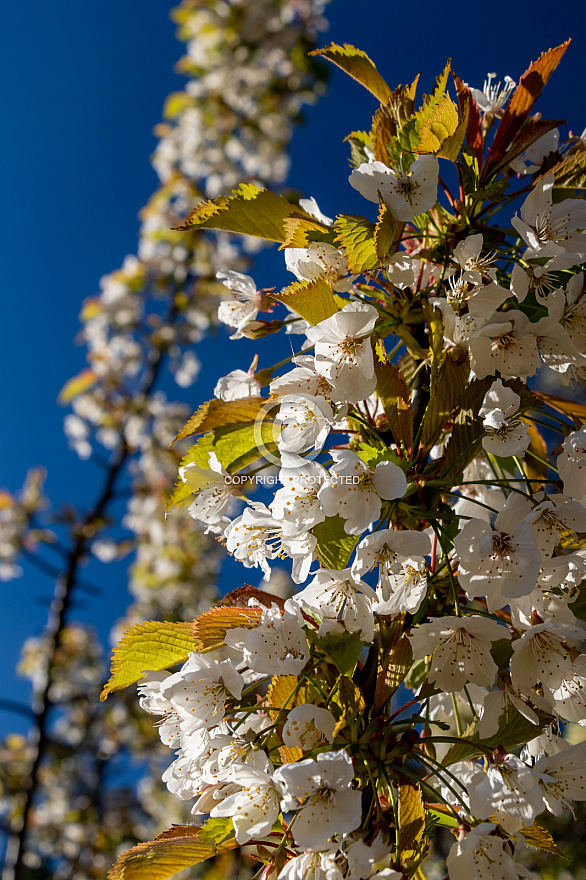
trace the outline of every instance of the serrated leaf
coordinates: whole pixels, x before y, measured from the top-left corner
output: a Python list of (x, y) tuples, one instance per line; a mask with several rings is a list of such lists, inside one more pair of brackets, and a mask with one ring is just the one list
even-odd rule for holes
[(124, 635), (114, 650), (112, 658), (111, 675), (100, 696), (101, 701), (105, 700), (110, 692), (124, 688), (142, 678), (144, 672), (161, 670), (186, 661), (191, 653), (198, 649), (191, 631), (192, 624), (188, 622), (173, 623), (162, 621), (150, 621), (133, 626)]
[(348, 676), (343, 676), (340, 680), (337, 692), (337, 701), (342, 709), (342, 713), (334, 728), (333, 735), (334, 738), (343, 730), (347, 727), (348, 723), (357, 719), (364, 715), (366, 709), (366, 705), (361, 692), (357, 685)]
[(467, 146), (471, 151), (477, 162), (477, 168), (482, 165), (483, 144), (482, 123), (482, 118), (478, 107), (467, 84), (463, 83), (452, 70), (452, 75), (456, 89), (461, 117), (467, 117), (467, 125), (465, 137), (465, 141)]
[(399, 133), (397, 140), (401, 148), (407, 152), (438, 154), (445, 140), (454, 135), (460, 123), (460, 119), (456, 105), (445, 91), (450, 67), (449, 61), (442, 74), (437, 78), (435, 87), (431, 96), (425, 96), (423, 104), (414, 116), (403, 127)]
[[(586, 405), (554, 395), (532, 390), (532, 396), (543, 402), (553, 409), (564, 414), (576, 417), (586, 423)], [(517, 388), (508, 383), (509, 384), (517, 391)]]
[[(231, 474), (235, 474), (252, 463), (264, 457), (267, 452), (277, 457), (279, 456), (277, 441), (281, 426), (268, 417), (251, 424), (240, 426), (236, 424), (214, 429), (203, 436), (191, 447), (181, 461), (180, 468), (193, 463), (205, 470), (209, 470), (210, 479), (218, 475), (209, 469), (209, 456), (211, 452), (215, 453), (221, 465)], [(167, 511), (193, 494), (197, 488), (179, 478), (166, 506)], [(209, 484), (202, 476), (202, 488)]]
[(67, 381), (59, 393), (58, 400), (59, 404), (66, 404), (70, 402), (78, 396), (93, 387), (100, 377), (92, 369), (84, 369), (78, 374)]
[(277, 294), (271, 294), (270, 298), (277, 300), (292, 309), (309, 323), (315, 325), (337, 313), (339, 309), (334, 298), (332, 285), (323, 276), (310, 281), (298, 281), (294, 282)]
[(218, 600), (218, 605), (230, 607), (249, 608), (249, 600), (253, 598), (268, 609), (275, 603), (283, 611), (285, 604), (285, 600), (281, 597), (264, 590), (246, 584), (225, 595), (222, 599)]
[(339, 635), (327, 634), (323, 637), (312, 637), (312, 640), (321, 651), (328, 655), (342, 674), (350, 677), (353, 673), (356, 667), (362, 648), (362, 641), (359, 634), (355, 632), (346, 632)]
[(331, 238), (331, 228), (323, 225), (320, 221), (291, 216), (284, 219), (285, 239), (279, 250), (289, 247), (302, 248), (307, 248), (310, 242), (328, 240)]
[(233, 826), (231, 818), (209, 819), (203, 826), (175, 826), (153, 841), (139, 844), (121, 855), (108, 875), (109, 880), (164, 880), (183, 870), (221, 853), (237, 847)]
[(458, 412), (454, 417), (452, 434), (448, 442), (444, 453), (440, 475), (450, 475), (457, 482), (457, 477), (474, 458), (484, 432), (482, 421), (478, 419), (478, 413), (485, 395), (492, 384), (492, 379), (488, 377), (470, 382), (461, 395)]
[(385, 262), (389, 256), (392, 249), (395, 244), (395, 220), (385, 204), (380, 204), (378, 220), (374, 232), (374, 242), (377, 258), (380, 264)]
[(518, 834), (523, 836), (526, 844), (547, 852), (553, 853), (565, 859), (568, 858), (564, 853), (556, 844), (553, 838), (548, 831), (537, 823), (534, 823), (528, 827), (523, 826)]
[(467, 359), (459, 364), (448, 351), (445, 356), (436, 376), (431, 385), (429, 402), (425, 412), (421, 440), (421, 456), (426, 456), (442, 434), (445, 423), (449, 420), (460, 402), (463, 392), (467, 386), (470, 369)]
[(538, 60), (532, 63), (523, 75), (510, 100), (496, 132), (481, 178), (483, 180), (487, 179), (519, 132), (548, 80), (560, 62), (570, 42), (569, 40), (559, 46), (542, 54)]
[(390, 696), (395, 693), (403, 681), (412, 664), (413, 656), (410, 642), (404, 635), (398, 643), (391, 655), (385, 672), (384, 681), (384, 687), (387, 695), (383, 702), (386, 702)]
[(377, 380), (377, 392), (389, 424), (395, 442), (399, 447), (403, 445), (408, 455), (412, 455), (413, 443), (413, 412), (410, 391), (404, 376), (398, 366), (381, 360), (382, 351), (378, 343), (374, 355), (375, 372)]
[(375, 159), (387, 165), (389, 164), (389, 152), (388, 147), (397, 133), (397, 124), (392, 106), (388, 103), (382, 105), (376, 112), (373, 118), (373, 122), (371, 134), (372, 146)]
[(554, 189), (560, 188), (571, 190), (577, 190), (586, 188), (586, 149), (580, 149), (579, 151), (571, 153), (554, 166), (550, 170), (555, 176)]
[(201, 228), (220, 230), (238, 234), (249, 235), (271, 241), (283, 243), (286, 236), (284, 224), (285, 219), (293, 215), (306, 219), (315, 220), (307, 212), (287, 201), (284, 197), (252, 184), (241, 184), (239, 188), (234, 190), (230, 196), (221, 196), (214, 200), (202, 202), (188, 216), (182, 226), (176, 228), (180, 231), (188, 231)]
[(338, 571), (346, 568), (349, 559), (358, 541), (358, 536), (348, 535), (344, 529), (344, 520), (338, 515), (334, 517), (327, 517), (323, 522), (318, 524), (311, 530), (317, 541), (315, 551), (318, 559), (323, 567)]
[(215, 428), (223, 427), (229, 425), (254, 423), (261, 410), (267, 402), (268, 398), (251, 397), (232, 401), (225, 401), (215, 398), (202, 404), (176, 436), (173, 443), (188, 436), (208, 432)]
[[(439, 157), (455, 163), (456, 162), (464, 142), (467, 130), (468, 122), (467, 109), (462, 116), (458, 116), (459, 120), (453, 133), (442, 140), (440, 150), (435, 154)], [(453, 106), (457, 115), (457, 109)]]
[(492, 171), (493, 176), (508, 167), (509, 163), (519, 156), (540, 138), (554, 129), (565, 124), (565, 120), (555, 120), (551, 121), (538, 119), (534, 118), (528, 120), (514, 140), (504, 156), (493, 166)]
[(398, 795), (398, 813), (400, 833), (399, 841), (401, 853), (413, 850), (422, 836), (425, 825), (425, 810), (420, 787), (410, 782), (399, 786)]
[(375, 271), (379, 265), (374, 240), (375, 225), (361, 216), (347, 215), (339, 215), (334, 222), (335, 240), (343, 248), (349, 271), (358, 274)]
[(377, 70), (375, 65), (366, 53), (349, 44), (340, 45), (333, 43), (322, 49), (315, 50), (309, 53), (310, 56), (322, 56), (338, 66), (372, 93), (379, 101), (384, 102), (391, 96), (392, 91), (386, 82)]
[(392, 93), (387, 102), (387, 105), (391, 111), (397, 124), (401, 125), (405, 122), (413, 115), (415, 107), (415, 98), (420, 74), (417, 74), (413, 82), (407, 86), (399, 85)]
[(542, 727), (531, 723), (515, 709), (509, 706), (500, 720), (499, 729), (495, 735), (483, 740), (474, 732), (475, 724), (470, 725), (463, 738), (467, 741), (453, 745), (449, 750), (444, 760), (445, 766), (455, 763), (484, 755), (500, 746), (508, 750), (524, 745), (530, 740), (541, 734)]
[(252, 629), (258, 626), (262, 613), (260, 609), (223, 606), (217, 606), (201, 615), (190, 625), (193, 639), (195, 643), (195, 650), (201, 653), (214, 650), (224, 645), (225, 637), (228, 630), (238, 627)]

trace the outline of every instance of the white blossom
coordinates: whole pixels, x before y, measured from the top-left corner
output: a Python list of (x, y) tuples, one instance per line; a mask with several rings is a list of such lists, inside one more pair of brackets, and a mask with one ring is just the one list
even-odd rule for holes
[(436, 204), (439, 167), (437, 157), (424, 155), (414, 161), (407, 173), (398, 174), (380, 161), (374, 161), (362, 164), (350, 174), (349, 183), (365, 198), (378, 204), (379, 195), (397, 220), (410, 222), (414, 220), (415, 216), (430, 210)]

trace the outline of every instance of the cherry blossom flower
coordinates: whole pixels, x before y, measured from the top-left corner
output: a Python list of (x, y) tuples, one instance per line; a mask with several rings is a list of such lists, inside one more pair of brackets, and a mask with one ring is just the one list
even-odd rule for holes
[(389, 461), (379, 462), (373, 470), (365, 464), (356, 453), (349, 450), (333, 450), (331, 454), (334, 461), (329, 473), (329, 481), (319, 490), (318, 497), (326, 516), (340, 515), (345, 521), (344, 527), (347, 534), (361, 534), (369, 525), (380, 517), (381, 509), (381, 499), (391, 500), (403, 497), (408, 487), (405, 475), (401, 468)]
[(303, 704), (293, 708), (288, 714), (282, 733), (283, 742), (290, 747), (297, 747), (307, 751), (325, 740), (332, 743), (335, 736), (333, 736), (336, 720), (329, 710), (310, 704)]
[(570, 801), (586, 801), (586, 741), (570, 746), (562, 740), (565, 747), (560, 749), (557, 753), (542, 757), (535, 763), (535, 771), (541, 774), (542, 795), (546, 806), (551, 813), (558, 816), (562, 814), (564, 806)]
[(491, 528), (490, 524), (477, 519), (469, 520), (454, 541), (454, 547), (459, 559), (458, 580), (469, 598), (486, 597), (488, 609), (491, 613), (507, 605), (510, 599), (529, 594), (536, 587), (541, 561), (541, 556), (530, 528), (523, 518), (528, 512), (529, 504), (522, 497), (512, 493), (495, 520), (495, 527)]
[(525, 256), (549, 257), (565, 253), (576, 253), (576, 263), (581, 262), (586, 254), (586, 235), (576, 230), (586, 229), (586, 205), (583, 200), (570, 198), (554, 204), (552, 191), (555, 181), (555, 174), (549, 173), (537, 181), (521, 208), (521, 217), (515, 214), (511, 222), (528, 246), (530, 252)]
[(419, 626), (409, 636), (415, 660), (432, 655), (432, 659), (429, 680), (437, 685), (440, 689), (449, 693), (461, 690), (469, 681), (481, 686), (493, 686), (498, 668), (491, 655), (492, 642), (511, 638), (509, 631), (495, 621), (475, 616), (464, 617), (444, 617)]
[(295, 601), (314, 609), (323, 619), (333, 619), (339, 621), (348, 632), (360, 632), (362, 641), (371, 642), (374, 635), (374, 623), (371, 603), (377, 598), (374, 590), (354, 575), (351, 569), (336, 571), (323, 568), (319, 570), (310, 584), (294, 597)]
[(261, 839), (270, 832), (280, 813), (281, 790), (275, 783), (268, 770), (262, 770), (242, 765), (232, 767), (230, 774), (231, 781), (240, 787), (239, 791), (231, 794), (210, 810), (210, 817), (232, 817), (237, 842), (242, 845), (253, 839)]
[(535, 174), (542, 166), (546, 158), (552, 154), (557, 152), (558, 148), (560, 134), (558, 129), (554, 128), (539, 138), (519, 156), (510, 162), (510, 166), (514, 172), (523, 176), (529, 174)]
[(316, 760), (309, 759), (284, 765), (275, 771), (274, 778), (284, 791), (284, 797), (281, 805), (283, 810), (298, 810), (292, 830), (296, 844), (301, 847), (323, 846), (328, 839), (335, 834), (349, 833), (359, 827), (362, 819), (361, 792), (350, 788), (354, 777), (352, 762), (345, 751), (319, 753)]
[(260, 397), (261, 393), (260, 385), (254, 374), (237, 368), (219, 379), (214, 389), (214, 396), (225, 401), (230, 401), (252, 397)]
[(497, 115), (504, 107), (511, 93), (515, 89), (516, 83), (508, 74), (504, 79), (505, 85), (501, 89), (501, 82), (493, 83), (492, 80), (496, 79), (497, 73), (488, 73), (482, 89), (472, 88), (471, 92), (481, 112), (486, 115), (488, 114)]
[(526, 521), (529, 523), (537, 544), (544, 558), (550, 557), (564, 534), (574, 536), (576, 532), (586, 532), (586, 509), (579, 502), (568, 499), (559, 494), (545, 497), (526, 517)]
[(282, 467), (279, 473), (279, 479), (283, 485), (275, 494), (270, 506), (272, 512), (276, 519), (287, 522), (290, 531), (297, 530), (301, 532), (309, 530), (325, 520), (325, 515), (318, 496), (319, 490), (328, 480), (327, 471), (318, 462), (306, 462), (300, 467)]
[(266, 674), (297, 675), (305, 665), (309, 657), (308, 646), (303, 630), (303, 621), (298, 607), (288, 600), (282, 613), (276, 604), (269, 608), (263, 608), (259, 624), (253, 628), (237, 627), (227, 631), (224, 644), (242, 651), (244, 660), (248, 668), (256, 672)]
[(500, 313), (496, 312), (489, 318), (489, 322), (477, 330), (468, 341), (471, 365), (477, 378), (493, 376), (498, 370), (504, 378), (520, 377), (524, 378), (534, 375), (540, 364), (539, 352), (536, 335), (533, 331), (534, 327), (524, 313), (516, 310)]
[(275, 519), (270, 510), (262, 503), (254, 502), (244, 510), (242, 515), (232, 521), (225, 530), (226, 549), (247, 567), (261, 567), (266, 581), (270, 578), (271, 572), (268, 561), (286, 555), (293, 559), (292, 576), (296, 583), (301, 583), (306, 580), (311, 564), (316, 543), (316, 538), (308, 532), (300, 532), (286, 523)]
[(454, 249), (453, 260), (461, 267), (463, 280), (474, 285), (481, 285), (484, 277), (489, 277), (492, 281), (496, 281), (496, 268), (491, 265), (495, 256), (490, 254), (482, 258), (480, 256), (483, 245), (483, 237), (482, 232), (469, 236), (458, 243)]
[(487, 434), (482, 440), (482, 445), (487, 452), (501, 456), (522, 455), (529, 445), (531, 441), (526, 425), (515, 417), (518, 412), (520, 404), (520, 397), (511, 389), (503, 385), (501, 380), (497, 379), (486, 394), (479, 412), (479, 417), (483, 419), (483, 425)]
[(229, 474), (219, 462), (215, 453), (211, 452), (208, 459), (209, 469), (203, 468), (193, 462), (179, 468), (179, 475), (184, 482), (198, 494), (187, 510), (193, 518), (211, 525), (221, 523), (223, 518), (228, 511), (235, 497), (243, 497), (239, 486), (226, 481)]
[(343, 880), (343, 875), (336, 861), (336, 851), (314, 851), (310, 850), (294, 857), (285, 864), (278, 876), (278, 880)]
[(424, 556), (432, 550), (429, 535), (411, 530), (395, 531), (384, 529), (367, 536), (358, 545), (355, 559), (352, 565), (352, 570), (358, 578), (378, 565), (379, 575), (377, 590), (378, 600), (374, 608), (377, 613), (384, 614), (398, 613), (402, 611), (414, 612), (419, 606), (426, 592), (427, 585)]
[(237, 329), (230, 339), (242, 338), (242, 328), (255, 319), (261, 307), (262, 295), (257, 289), (253, 279), (249, 276), (232, 270), (218, 271), (216, 275), (233, 294), (234, 299), (221, 302), (218, 308), (218, 319), (229, 326)]
[(346, 259), (340, 251), (332, 245), (325, 242), (311, 242), (307, 248), (286, 247), (285, 252), (285, 260), (287, 268), (301, 281), (309, 281), (325, 276), (339, 293), (351, 291), (353, 282), (357, 276), (353, 275), (349, 276)]
[(411, 222), (419, 215), (433, 208), (437, 200), (437, 187), (439, 172), (439, 164), (436, 157), (424, 155), (414, 161), (407, 173), (398, 174), (380, 161), (374, 161), (362, 164), (350, 174), (349, 182), (361, 195), (370, 201), (379, 203), (379, 195), (397, 220)]
[(524, 824), (528, 828), (545, 807), (540, 782), (540, 775), (513, 754), (502, 753), (498, 749), (486, 770), (479, 770), (467, 782), (471, 813), (477, 818), (486, 819), (493, 816), (507, 833), (518, 832)]
[(531, 695), (533, 686), (540, 682), (546, 688), (553, 690), (560, 687), (563, 681), (572, 677), (573, 669), (571, 654), (572, 643), (582, 641), (586, 635), (586, 631), (580, 628), (567, 625), (556, 625), (551, 622), (543, 622), (530, 627), (521, 637), (513, 642), (513, 654), (510, 661), (511, 679), (514, 687), (523, 694)]
[(518, 876), (531, 877), (530, 873), (521, 865), (514, 862), (506, 848), (506, 841), (500, 836), (495, 836), (496, 824), (483, 822), (466, 832), (462, 832), (457, 842), (453, 844), (446, 861), (450, 880), (494, 880), (498, 876), (499, 880), (518, 880)]
[(299, 454), (310, 449), (321, 450), (328, 436), (333, 420), (333, 411), (326, 399), (322, 397), (311, 397), (298, 394), (288, 394), (281, 398), (281, 403), (277, 418), (282, 425), (277, 444), (280, 451)]
[(582, 504), (586, 504), (586, 426), (571, 433), (567, 436), (562, 445), (563, 451), (557, 458), (557, 465), (560, 477), (564, 484), (564, 491), (570, 498), (574, 499)]
[(378, 319), (378, 312), (373, 306), (357, 302), (351, 302), (335, 315), (308, 329), (306, 334), (309, 342), (315, 346), (315, 370), (323, 376), (341, 393), (348, 402), (357, 402), (369, 396), (374, 391), (376, 382), (372, 349), (369, 337)]
[(230, 661), (209, 660), (193, 652), (180, 671), (169, 676), (161, 687), (161, 695), (169, 700), (180, 716), (191, 720), (202, 727), (212, 727), (218, 724), (224, 717), (227, 699), (240, 698), (244, 681), (242, 675), (236, 671)]

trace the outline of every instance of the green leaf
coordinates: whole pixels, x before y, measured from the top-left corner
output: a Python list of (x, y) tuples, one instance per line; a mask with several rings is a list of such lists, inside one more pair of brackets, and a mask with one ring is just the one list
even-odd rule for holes
[(428, 665), (426, 659), (423, 658), (413, 663), (404, 680), (405, 686), (414, 691), (420, 687), (427, 678), (428, 672)]
[[(240, 426), (238, 423), (214, 429), (203, 436), (191, 447), (181, 461), (180, 468), (192, 463), (205, 470), (209, 469), (209, 456), (211, 452), (215, 453), (220, 463), (230, 475), (237, 473), (252, 463), (261, 459), (268, 453), (278, 458), (279, 454), (277, 442), (281, 427), (268, 417), (255, 423)], [(196, 487), (179, 479), (167, 504), (167, 510), (194, 494)], [(201, 488), (208, 484), (203, 477)], [(210, 471), (210, 478), (217, 476)]]
[(231, 196), (222, 196), (212, 201), (201, 202), (188, 216), (184, 224), (176, 229), (183, 231), (188, 231), (196, 228), (215, 229), (238, 234), (249, 235), (276, 242), (284, 243), (286, 236), (284, 223), (285, 219), (294, 215), (300, 218), (316, 221), (307, 212), (287, 201), (284, 197), (250, 184), (241, 184), (239, 188), (233, 191)]
[(110, 692), (124, 688), (141, 679), (144, 671), (158, 671), (186, 661), (190, 653), (196, 650), (196, 644), (191, 631), (191, 622), (174, 623), (161, 621), (150, 621), (131, 627), (124, 635), (114, 650), (112, 659), (111, 676), (103, 690), (100, 699), (105, 700)]
[(384, 102), (392, 95), (392, 91), (386, 82), (377, 70), (373, 62), (366, 53), (348, 44), (340, 45), (333, 43), (327, 47), (309, 52), (310, 56), (320, 56), (326, 58), (346, 72), (374, 95), (379, 101)]
[(338, 571), (346, 568), (349, 559), (358, 541), (359, 536), (348, 535), (344, 529), (344, 520), (338, 515), (334, 517), (328, 517), (311, 530), (317, 540), (316, 553), (322, 567)]
[[(435, 154), (439, 157), (450, 161), (456, 163), (466, 135), (468, 123), (468, 114), (466, 111), (459, 119), (455, 131), (442, 140), (441, 145), (441, 149)], [(455, 107), (452, 101), (452, 106)]]
[(237, 847), (232, 821), (230, 818), (210, 819), (201, 826), (174, 826), (155, 840), (139, 844), (121, 855), (108, 875), (109, 880), (165, 880), (179, 872), (212, 857)]
[(405, 124), (398, 135), (398, 142), (402, 150), (406, 152), (439, 154), (444, 143), (447, 143), (448, 152), (453, 152), (456, 141), (448, 142), (457, 132), (461, 137), (460, 146), (464, 137), (465, 131), (465, 125), (460, 131), (459, 127), (461, 123), (457, 107), (446, 91), (447, 80), (450, 68), (449, 60), (443, 72), (438, 78), (432, 96), (425, 96), (423, 104), (412, 119)]
[(212, 429), (229, 425), (254, 423), (267, 401), (267, 398), (251, 397), (232, 401), (225, 401), (215, 398), (202, 404), (177, 435), (172, 443), (195, 434), (206, 433)]
[(487, 739), (481, 740), (478, 734), (474, 733), (475, 724), (471, 725), (462, 737), (467, 741), (453, 745), (449, 750), (444, 760), (446, 766), (460, 761), (478, 757), (484, 755), (500, 746), (508, 750), (522, 746), (541, 733), (543, 727), (531, 723), (515, 709), (509, 706), (501, 718), (499, 728), (495, 735)]
[(345, 215), (339, 215), (334, 224), (335, 234), (335, 241), (342, 246), (346, 257), (348, 268), (352, 273), (358, 274), (375, 271), (379, 266), (379, 262), (376, 251), (374, 239), (375, 225), (361, 216)]
[(458, 820), (450, 813), (441, 812), (433, 809), (427, 808), (425, 813), (432, 818), (435, 825), (452, 828), (458, 828)]
[(478, 160), (472, 149), (467, 147), (462, 151), (460, 160), (458, 164), (459, 173), (464, 193), (466, 196), (479, 190), (479, 165)]
[(340, 635), (328, 634), (321, 638), (316, 636), (310, 635), (311, 639), (321, 651), (328, 655), (342, 674), (346, 676), (351, 677), (356, 667), (363, 645), (359, 634), (355, 632), (346, 632)]
[(319, 277), (310, 281), (298, 281), (294, 282), (277, 294), (271, 294), (270, 298), (277, 300), (292, 309), (311, 324), (315, 325), (337, 313), (339, 310), (334, 297), (332, 285), (324, 277)]

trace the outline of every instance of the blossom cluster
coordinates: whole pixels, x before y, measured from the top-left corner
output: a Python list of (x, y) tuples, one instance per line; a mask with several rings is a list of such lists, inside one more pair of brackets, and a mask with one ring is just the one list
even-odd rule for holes
[[(415, 85), (394, 91), (373, 85), (373, 63), (352, 47), (331, 45), (321, 52), (362, 79), (352, 60), (372, 66), (362, 82), (382, 100), (370, 132), (353, 132), (351, 186), (378, 208), (378, 217), (324, 216), (313, 199), (275, 203), (266, 190), (242, 187), (217, 202), (223, 229), (242, 227), (241, 203), (256, 204), (262, 221), (250, 233), (281, 241), (294, 282), (279, 293), (257, 290), (252, 278), (225, 267), (218, 276), (234, 297), (217, 314), (234, 336), (264, 337), (284, 329), (302, 337), (296, 354), (274, 366), (235, 371), (217, 381), (216, 396), (193, 415), (178, 437), (202, 434), (183, 459), (174, 497), (247, 568), (260, 568), (267, 579), (276, 560), (288, 559), (300, 591), (285, 603), (239, 590), (193, 624), (194, 649), (178, 673), (151, 672), (140, 687), (144, 709), (158, 716), (161, 739), (178, 754), (163, 780), (180, 799), (195, 800), (192, 812), (233, 829), (234, 845), (253, 843), (269, 877), (400, 878), (419, 870), (437, 825), (453, 828), (456, 838), (446, 860), (451, 880), (512, 880), (526, 872), (514, 854), (524, 843), (548, 849), (548, 836), (535, 820), (546, 811), (558, 815), (573, 801), (585, 800), (585, 742), (570, 743), (565, 733), (586, 727), (586, 658), (581, 585), (586, 573), (586, 409), (570, 399), (540, 391), (536, 382), (546, 373), (566, 386), (584, 379), (586, 204), (582, 196), (586, 147), (579, 137), (562, 142), (554, 125), (519, 112), (524, 84), (472, 90), (454, 75), (458, 107), (447, 92), (448, 67), (415, 113)], [(265, 503), (233, 474), (275, 473), (281, 486)], [(187, 218), (185, 230), (214, 227), (210, 203)], [(441, 161), (455, 164), (460, 192), (456, 198), (440, 176)], [(566, 47), (544, 54), (530, 69), (551, 72)], [(258, 314), (280, 302), (287, 308), (283, 320), (261, 321)], [(492, 219), (513, 202), (518, 206), (509, 224)]]

